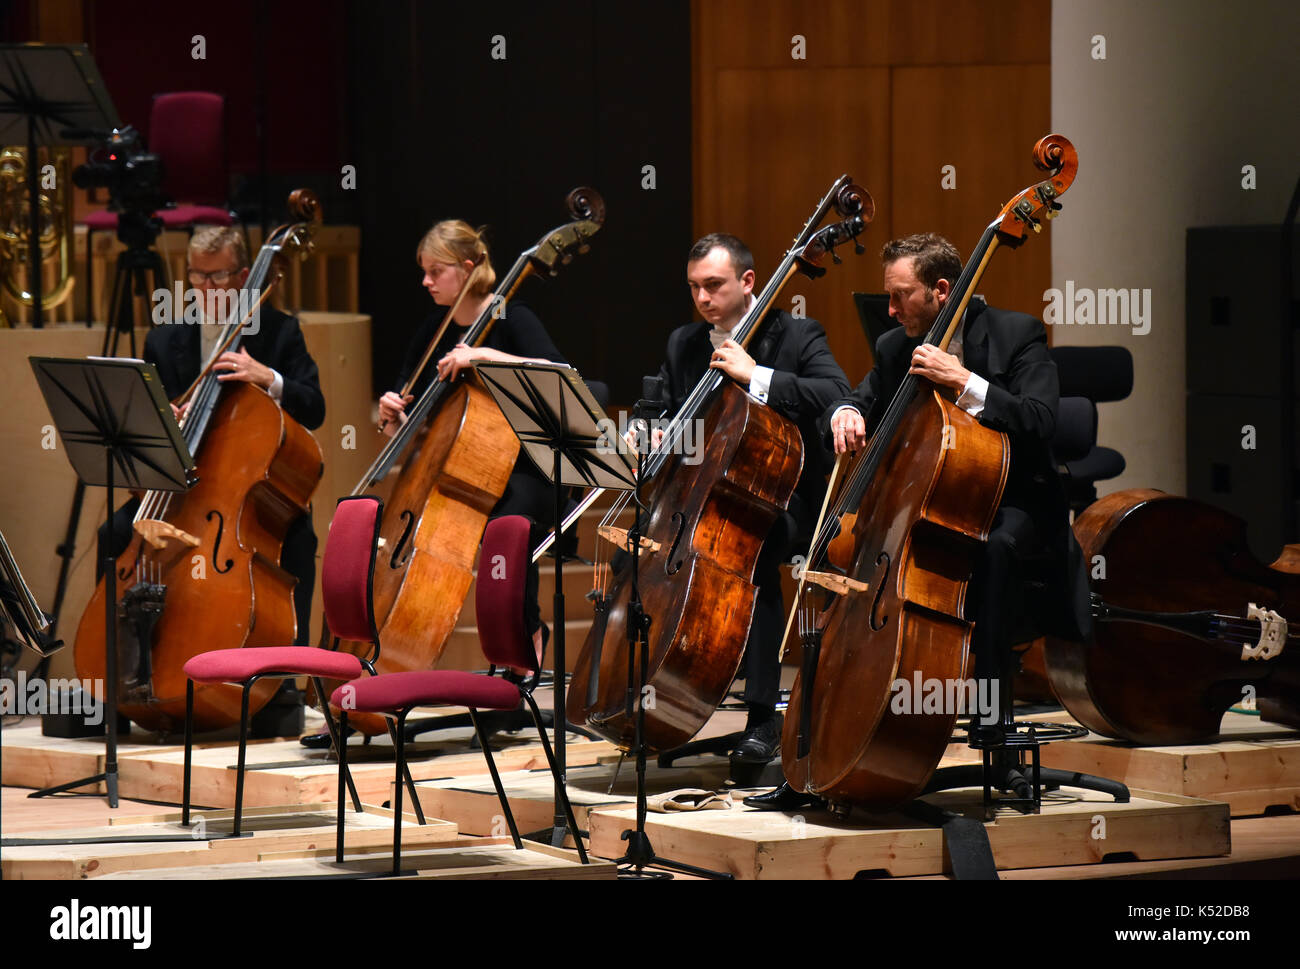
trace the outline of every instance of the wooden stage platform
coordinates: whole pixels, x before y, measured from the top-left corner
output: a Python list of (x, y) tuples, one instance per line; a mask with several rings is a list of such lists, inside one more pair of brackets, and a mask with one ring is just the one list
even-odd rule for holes
[[(245, 806), (276, 806), (334, 801), (337, 789), (337, 770), (330, 751), (306, 749), (294, 739), (251, 741), (247, 750)], [(104, 769), (104, 738), (65, 739), (42, 736), (38, 719), (32, 718), (20, 726), (6, 727), (0, 740), (3, 751), (0, 769), (4, 786), (44, 788), (95, 775)], [(183, 785), (184, 744), (146, 742), (144, 735), (134, 732), (118, 741), (119, 796), (142, 801), (179, 804)], [(488, 772), (482, 752), (468, 747), (473, 730), (457, 728), (427, 735), (407, 745), (408, 764), (414, 779), (456, 777)], [(238, 743), (228, 738), (196, 744), (193, 761), (193, 804), (205, 807), (233, 807)], [(364, 746), (355, 737), (349, 749), (349, 764), (360, 798), (377, 804), (386, 801), (394, 773), (393, 750), (386, 735)], [(533, 729), (500, 735), (493, 741), (499, 770), (546, 768), (544, 753)], [(583, 765), (616, 752), (612, 745), (573, 735), (567, 747), (568, 764)], [(431, 717), (458, 711), (440, 708), (427, 711)]]
[[(1234, 817), (1260, 815), (1271, 809), (1300, 810), (1300, 732), (1231, 710), (1223, 718), (1220, 741), (1212, 744), (1145, 748), (1095, 735), (1076, 742), (1050, 745), (1042, 748), (1042, 765), (1117, 779), (1133, 787), (1227, 802)], [(1067, 715), (1058, 715), (1051, 719), (1073, 722)]]
[[(365, 747), (354, 737), (348, 754), (367, 813), (348, 812), (347, 860), (341, 869), (333, 862), (335, 766), (325, 752), (308, 751), (291, 739), (250, 744), (246, 792), (249, 838), (121, 843), (123, 833), (178, 835), (177, 812), (155, 806), (179, 803), (182, 748), (127, 737), (120, 752), (122, 808), (112, 813), (100, 796), (27, 800), (27, 788), (87, 776), (102, 768), (103, 741), (45, 739), (33, 721), (3, 730), (3, 875), (7, 878), (222, 878), (383, 876), (391, 857), (391, 813), (381, 806), (391, 798), (392, 752), (384, 737)], [(1224, 722), (1230, 739), (1200, 748), (1143, 749), (1094, 738), (1043, 747), (1043, 764), (1113, 777), (1131, 786), (1131, 802), (1068, 787), (1048, 794), (1038, 816), (1003, 808), (985, 826), (1000, 876), (1007, 879), (1300, 877), (1300, 814), (1278, 812), (1295, 804), (1298, 737), (1241, 717)], [(623, 832), (634, 825), (635, 765), (606, 744), (575, 738), (568, 746), (569, 792), (597, 866), (578, 867), (574, 851), (527, 842), (522, 853), (512, 847), (481, 753), (468, 747), (469, 731), (449, 731), (413, 745), (412, 769), (429, 823), (421, 829), (406, 806), (403, 875), (424, 878), (604, 878), (615, 873), (608, 860), (624, 853)], [(871, 816), (857, 810), (841, 821), (822, 811), (761, 813), (741, 806), (746, 791), (728, 787), (726, 758), (705, 756), (647, 772), (651, 795), (688, 787), (727, 792), (734, 798), (730, 809), (649, 814), (647, 831), (658, 854), (751, 879), (947, 878), (950, 867), (943, 831), (899, 814)], [(521, 832), (548, 829), (554, 817), (552, 781), (533, 732), (497, 736), (497, 760)], [(214, 738), (195, 751), (195, 799), (210, 837), (229, 825), (236, 748), (229, 738)], [(933, 805), (983, 820), (980, 791), (971, 789), (928, 796)], [(940, 766), (973, 762), (974, 752), (952, 744)], [(738, 715), (728, 711), (705, 728), (710, 735), (735, 727)], [(82, 844), (18, 844), (13, 840), (116, 839)], [(1065, 720), (1064, 714), (1038, 714), (1035, 719)], [(780, 780), (771, 767), (763, 783)]]

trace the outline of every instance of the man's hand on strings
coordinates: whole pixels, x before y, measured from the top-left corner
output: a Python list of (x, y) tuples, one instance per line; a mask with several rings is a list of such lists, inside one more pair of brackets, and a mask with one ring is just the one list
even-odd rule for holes
[(713, 353), (710, 363), (710, 368), (720, 370), (745, 387), (749, 386), (757, 362), (734, 340), (727, 339)]
[(247, 350), (241, 347), (238, 352), (226, 351), (221, 355), (213, 366), (214, 370), (219, 371), (218, 380), (222, 382), (231, 381), (239, 381), (251, 383), (264, 389), (269, 389), (274, 381), (274, 374), (272, 370), (259, 362), (248, 354)]
[(183, 420), (189, 409), (191, 401), (187, 401), (183, 404), (179, 406), (173, 402), (170, 405), (174, 418), (178, 424)]
[(915, 349), (912, 356), (909, 373), (926, 378), (940, 386), (949, 387), (959, 394), (964, 390), (971, 375), (958, 361), (956, 357), (930, 344), (922, 344)]

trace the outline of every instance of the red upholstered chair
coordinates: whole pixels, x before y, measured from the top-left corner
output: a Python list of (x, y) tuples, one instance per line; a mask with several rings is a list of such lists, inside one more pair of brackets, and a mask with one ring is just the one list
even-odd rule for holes
[[(363, 810), (343, 754), (346, 746), (323, 699), (325, 692), (321, 679), (349, 680), (367, 673), (374, 677), (380, 649), (373, 608), (372, 586), (383, 501), (371, 495), (341, 497), (332, 518), (321, 567), (322, 598), (328, 626), (335, 639), (374, 643), (374, 653), (366, 659), (347, 652), (308, 646), (252, 647), (204, 652), (193, 657), (183, 667), (188, 678), (186, 718), (182, 825), (189, 826), (190, 806), (194, 683), (230, 683), (243, 687), (233, 835), (238, 838), (240, 832), (251, 687), (260, 679), (310, 676), (320, 700), (335, 751), (339, 752), (339, 790), (341, 819), (345, 781), (356, 812)], [(400, 765), (414, 798), (414, 784), (403, 761)], [(343, 847), (341, 826), (336, 853), (341, 862)], [(417, 802), (420, 824), (425, 820)]]
[[(214, 93), (193, 91), (155, 95), (151, 110), (148, 137), (148, 149), (160, 157), (163, 168), (162, 193), (177, 202), (176, 207), (155, 212), (165, 229), (193, 228), (201, 224), (230, 226), (239, 218), (228, 206), (229, 180), (225, 126), (225, 102), (222, 96)], [(92, 322), (92, 259), (91, 236), (98, 231), (117, 231), (118, 213), (104, 211), (87, 214), (86, 321)]]
[[(349, 710), (380, 714), (394, 721), (398, 766), (394, 813), (393, 875), (400, 874), (402, 795), (405, 718), (415, 707), (426, 705), (467, 706), (516, 848), (523, 846), (493, 758), (490, 743), (478, 716), (478, 710), (512, 710), (526, 702), (540, 737), (571, 831), (578, 831), (569, 799), (562, 786), (540, 712), (532, 693), (541, 674), (541, 661), (525, 623), (524, 594), (530, 555), (529, 520), (521, 516), (507, 516), (489, 521), (482, 542), (476, 584), (476, 613), (482, 651), (491, 665), (487, 674), (458, 671), (419, 671), (390, 673), (346, 683), (335, 691), (330, 702), (341, 711), (341, 724), (345, 734)], [(576, 845), (581, 861), (587, 864), (587, 855), (579, 837)], [(340, 801), (338, 823), (341, 838), (343, 815)]]

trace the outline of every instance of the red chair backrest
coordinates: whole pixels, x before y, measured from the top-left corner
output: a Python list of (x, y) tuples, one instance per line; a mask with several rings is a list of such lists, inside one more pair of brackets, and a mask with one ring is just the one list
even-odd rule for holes
[(362, 642), (377, 642), (378, 634), (374, 620), (372, 586), (382, 512), (382, 500), (373, 495), (346, 496), (339, 500), (330, 525), (321, 567), (321, 586), (325, 617), (331, 634), (341, 639)]
[(529, 540), (531, 522), (525, 517), (516, 515), (497, 518), (488, 523), (482, 540), (476, 583), (476, 611), (478, 631), (484, 656), (492, 665), (536, 672), (539, 664), (531, 636), (525, 627), (524, 602), (531, 550)]
[(220, 94), (194, 91), (156, 95), (152, 105), (148, 138), (149, 149), (160, 156), (163, 166), (163, 191), (175, 201), (225, 207), (229, 193), (229, 183), (225, 131), (225, 101)]

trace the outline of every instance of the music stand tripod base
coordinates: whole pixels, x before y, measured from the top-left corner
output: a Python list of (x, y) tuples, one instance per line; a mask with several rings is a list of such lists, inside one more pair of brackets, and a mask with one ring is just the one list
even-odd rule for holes
[[(30, 362), (69, 461), (82, 484), (107, 488), (106, 524), (110, 531), (115, 508), (114, 487), (120, 484), (132, 490), (187, 491), (196, 466), (174, 417), (155, 366), (138, 361), (31, 357)], [(105, 677), (103, 713), (107, 723), (105, 770), (99, 774), (32, 793), (29, 797), (39, 797), (104, 782), (110, 807), (118, 807), (117, 735), (117, 593), (115, 557), (105, 556)]]

